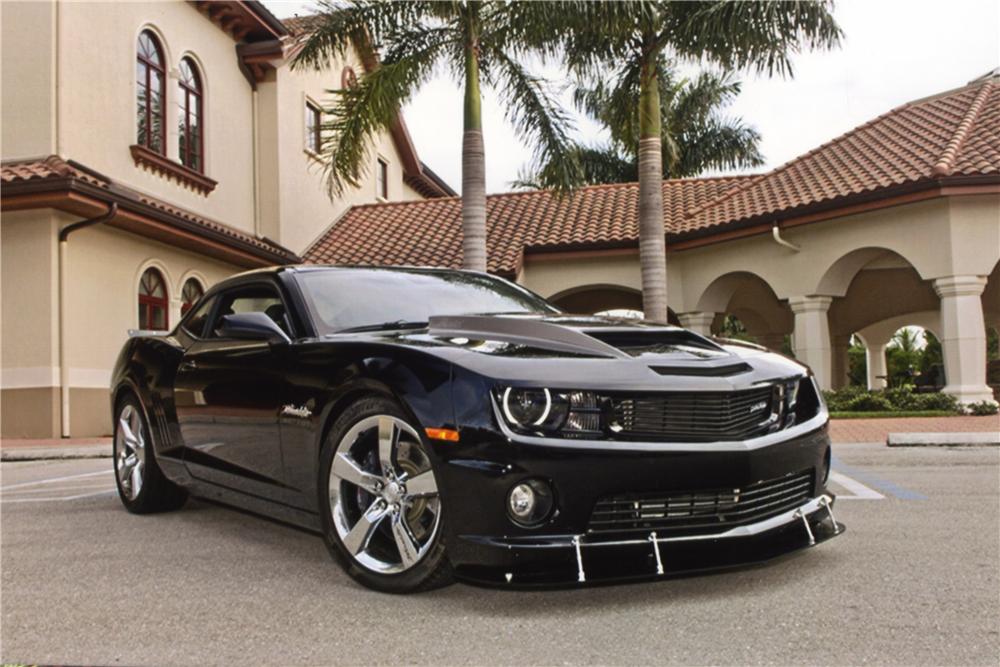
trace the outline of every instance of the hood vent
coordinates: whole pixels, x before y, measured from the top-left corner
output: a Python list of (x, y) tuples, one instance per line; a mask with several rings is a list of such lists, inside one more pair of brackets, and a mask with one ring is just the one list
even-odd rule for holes
[(649, 366), (652, 370), (661, 375), (673, 376), (725, 377), (751, 371), (752, 367), (748, 364), (744, 362), (723, 365)]
[(731, 354), (710, 340), (695, 333), (683, 329), (637, 330), (612, 330), (590, 329), (585, 333), (632, 356), (640, 356), (644, 354), (673, 354), (682, 353), (686, 356), (707, 360), (722, 358), (732, 358)]

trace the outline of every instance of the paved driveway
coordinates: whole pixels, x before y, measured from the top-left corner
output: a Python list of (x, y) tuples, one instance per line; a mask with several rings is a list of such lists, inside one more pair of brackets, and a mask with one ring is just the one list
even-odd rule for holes
[(113, 494), (107, 460), (2, 464), (2, 661), (84, 664), (537, 664), (590, 663), (613, 664), (996, 664), (1000, 658), (1000, 532), (1000, 451), (993, 449), (892, 450), (874, 445), (837, 446), (838, 518), (850, 526), (846, 535), (796, 557), (765, 567), (709, 577), (562, 591), (517, 592), (458, 585), (419, 596), (393, 597), (361, 590), (335, 567), (317, 536), (248, 515), (196, 501), (173, 514), (143, 517), (126, 514)]

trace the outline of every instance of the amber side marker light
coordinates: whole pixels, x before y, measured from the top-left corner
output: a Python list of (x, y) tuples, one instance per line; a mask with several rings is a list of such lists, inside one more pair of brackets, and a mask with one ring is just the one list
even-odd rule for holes
[(428, 438), (436, 440), (439, 440), (451, 442), (459, 442), (459, 433), (457, 430), (437, 428), (425, 428), (425, 432)]

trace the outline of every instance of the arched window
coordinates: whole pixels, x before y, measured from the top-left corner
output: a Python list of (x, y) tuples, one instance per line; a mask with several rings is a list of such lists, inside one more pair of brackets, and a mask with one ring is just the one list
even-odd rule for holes
[(181, 164), (200, 172), (204, 171), (203, 152), (203, 88), (200, 75), (194, 62), (188, 56), (180, 61), (180, 77), (178, 85), (179, 129), (179, 152)]
[(165, 62), (162, 49), (155, 35), (150, 30), (144, 30), (139, 36), (137, 46), (136, 80), (137, 88), (137, 143), (161, 154), (165, 153)]
[(182, 302), (181, 311), (182, 315), (187, 313), (197, 302), (203, 296), (204, 291), (200, 282), (194, 278), (189, 278), (184, 284), (182, 290)]
[(149, 268), (143, 274), (141, 278), (138, 297), (139, 317), (139, 328), (147, 330), (166, 330), (168, 326), (168, 299), (165, 282), (160, 272), (154, 268)]

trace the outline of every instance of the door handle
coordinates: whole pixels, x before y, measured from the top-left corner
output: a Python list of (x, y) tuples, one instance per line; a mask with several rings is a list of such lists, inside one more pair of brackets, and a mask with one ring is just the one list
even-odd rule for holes
[(193, 370), (199, 368), (196, 361), (191, 360), (189, 361), (183, 361), (179, 366), (178, 370), (182, 371)]

